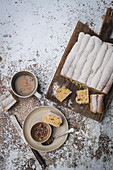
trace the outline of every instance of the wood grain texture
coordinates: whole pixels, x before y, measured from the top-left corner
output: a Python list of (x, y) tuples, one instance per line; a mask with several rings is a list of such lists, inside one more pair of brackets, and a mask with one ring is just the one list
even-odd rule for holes
[[(110, 36), (113, 30), (113, 10), (112, 8), (108, 8), (106, 12), (106, 14), (101, 27), (100, 31), (99, 36), (103, 41), (108, 42), (113, 44), (113, 38), (110, 39)], [(105, 96), (105, 102), (104, 100), (105, 104), (105, 110), (106, 110), (110, 103), (112, 99), (113, 95), (113, 84), (109, 92), (109, 94)]]
[(104, 18), (101, 29), (100, 28), (100, 33), (99, 34), (101, 39), (104, 41), (108, 42), (113, 43), (113, 39), (110, 39), (110, 36), (112, 32), (113, 28), (113, 9), (109, 8), (108, 8), (106, 12), (105, 18)]
[[(76, 91), (79, 90), (83, 89), (86, 87), (76, 83), (68, 78), (61, 76), (60, 73), (63, 66), (67, 57), (73, 46), (77, 41), (79, 33), (82, 32), (90, 34), (91, 36), (94, 35), (100, 37), (102, 37), (103, 31), (100, 31), (100, 35), (98, 35), (85, 24), (84, 24), (79, 21), (76, 26), (74, 31), (66, 48), (63, 56), (58, 67), (51, 83), (49, 87), (48, 91), (46, 95), (46, 98), (60, 105), (68, 108), (78, 113), (82, 114), (82, 115), (95, 120), (99, 122), (100, 122), (103, 120), (105, 113), (103, 114), (96, 113), (92, 113), (90, 110), (90, 108), (89, 104), (81, 104), (81, 105), (76, 103), (75, 101), (76, 95)], [(54, 95), (53, 89), (55, 84), (59, 84), (57, 85), (60, 86), (60, 87), (64, 85), (72, 91), (72, 94), (63, 101), (62, 103), (58, 101)], [(105, 110), (106, 110), (113, 96), (113, 87), (112, 87), (108, 95), (105, 95), (104, 101), (105, 105)], [(90, 88), (89, 89), (89, 94), (93, 94), (97, 93), (97, 91)], [(104, 22), (103, 24), (101, 30), (104, 30)], [(106, 34), (108, 35), (104, 38), (105, 41), (105, 38), (108, 39), (108, 37), (106, 37), (110, 34)], [(71, 100), (71, 104), (70, 106), (70, 102)]]

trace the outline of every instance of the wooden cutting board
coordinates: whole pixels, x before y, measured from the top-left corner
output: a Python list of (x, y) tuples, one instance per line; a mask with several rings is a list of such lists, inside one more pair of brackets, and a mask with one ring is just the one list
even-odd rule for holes
[[(109, 8), (106, 13), (106, 15), (101, 28), (99, 36), (93, 31), (85, 24), (84, 24), (79, 21), (76, 26), (74, 31), (66, 48), (63, 56), (58, 67), (51, 83), (49, 87), (48, 91), (46, 95), (46, 98), (60, 105), (68, 108), (71, 109), (71, 110), (81, 114), (82, 115), (95, 120), (101, 122), (104, 117), (105, 113), (103, 114), (95, 113), (91, 113), (89, 104), (77, 104), (75, 101), (76, 95), (77, 97), (76, 91), (79, 90), (84, 89), (84, 86), (82, 86), (71, 80), (60, 75), (60, 73), (67, 57), (69, 53), (73, 46), (77, 41), (79, 33), (82, 32), (90, 34), (91, 36), (94, 35), (99, 37), (103, 40), (105, 41), (112, 42), (112, 38), (110, 41), (109, 37), (113, 28), (113, 10), (110, 8)], [(63, 85), (72, 91), (72, 94), (66, 98), (63, 102), (59, 102), (56, 98), (54, 94), (55, 92), (55, 88), (58, 86), (62, 87)], [(105, 112), (113, 96), (113, 85), (108, 95), (106, 95), (104, 99), (105, 107)], [(91, 90), (93, 89), (89, 88), (89, 93), (91, 94), (95, 94), (96, 92), (96, 90)]]

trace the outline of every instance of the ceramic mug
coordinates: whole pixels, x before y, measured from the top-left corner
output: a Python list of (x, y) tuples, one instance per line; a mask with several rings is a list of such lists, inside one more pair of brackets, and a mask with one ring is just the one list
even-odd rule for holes
[(30, 133), (33, 140), (34, 140), (39, 143), (42, 143), (47, 141), (50, 137), (52, 132), (52, 128), (51, 127), (48, 123), (41, 121), (42, 122), (38, 122), (33, 125), (31, 129), (31, 133)]
[(41, 98), (41, 93), (40, 95), (37, 91), (38, 85), (38, 80), (36, 76), (31, 72), (27, 71), (19, 71), (21, 72), (16, 72), (18, 73), (14, 74), (11, 80), (11, 89), (14, 94), (18, 97), (23, 98), (27, 98), (33, 96), (31, 95), (35, 95), (37, 98)]

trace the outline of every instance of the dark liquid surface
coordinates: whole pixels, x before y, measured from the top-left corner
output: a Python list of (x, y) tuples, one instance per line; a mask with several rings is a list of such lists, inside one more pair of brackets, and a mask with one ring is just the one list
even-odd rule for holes
[(18, 76), (15, 81), (15, 89), (18, 94), (22, 96), (26, 96), (30, 94), (34, 91), (35, 87), (35, 80), (31, 75), (27, 74), (23, 74), (23, 75)]
[(37, 123), (37, 125), (34, 125), (34, 126), (31, 131), (31, 134), (34, 139), (40, 142), (45, 141), (43, 140), (47, 139), (48, 136), (50, 131), (48, 126), (46, 124), (42, 123)]

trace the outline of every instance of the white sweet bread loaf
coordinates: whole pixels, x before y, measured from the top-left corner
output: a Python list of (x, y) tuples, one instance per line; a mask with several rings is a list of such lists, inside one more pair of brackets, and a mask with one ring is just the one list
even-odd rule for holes
[(43, 121), (50, 124), (51, 125), (56, 126), (54, 127), (59, 127), (60, 126), (62, 122), (62, 118), (58, 115), (55, 114), (51, 112), (48, 113), (44, 116)]
[(102, 42), (102, 40), (95, 36), (90, 36), (89, 34), (85, 34), (82, 32), (81, 32), (78, 37), (78, 40), (74, 45), (67, 57), (64, 65), (61, 71), (61, 75), (65, 77), (67, 77), (76, 82), (83, 85), (83, 84), (87, 87), (89, 87), (96, 90), (97, 91), (102, 92), (106, 94), (108, 94), (113, 84), (113, 75), (112, 77), (113, 71), (113, 45), (109, 43), (105, 42)]

